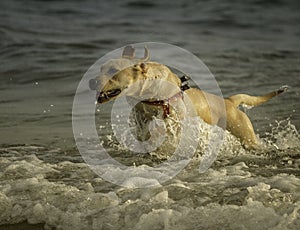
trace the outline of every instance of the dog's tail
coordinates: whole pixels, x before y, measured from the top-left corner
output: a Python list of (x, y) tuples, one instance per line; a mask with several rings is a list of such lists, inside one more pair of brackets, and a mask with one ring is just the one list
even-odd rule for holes
[(283, 86), (276, 90), (267, 94), (260, 96), (252, 96), (245, 94), (240, 94), (234, 95), (228, 98), (234, 105), (236, 107), (238, 107), (240, 105), (244, 105), (252, 107), (259, 105), (282, 93), (287, 91), (289, 87), (286, 85)]

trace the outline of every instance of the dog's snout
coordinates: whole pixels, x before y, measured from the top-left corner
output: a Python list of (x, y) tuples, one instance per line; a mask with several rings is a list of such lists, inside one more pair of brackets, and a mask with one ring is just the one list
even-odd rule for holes
[(103, 92), (101, 92), (98, 96), (97, 100), (99, 104), (100, 102), (100, 104), (106, 102), (108, 98), (108, 96)]
[(121, 93), (121, 89), (115, 89), (108, 91), (104, 92), (100, 92), (97, 96), (97, 100), (99, 104), (100, 102), (100, 104), (110, 100), (111, 99), (117, 96)]
[(90, 79), (89, 82), (89, 88), (92, 90), (96, 90), (97, 88), (97, 80), (95, 79)]
[(97, 100), (98, 103), (100, 104), (104, 102), (105, 102), (104, 98), (100, 96), (99, 96)]

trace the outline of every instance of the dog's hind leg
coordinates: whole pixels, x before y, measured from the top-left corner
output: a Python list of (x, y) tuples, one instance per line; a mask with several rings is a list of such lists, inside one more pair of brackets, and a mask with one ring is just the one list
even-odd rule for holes
[(257, 148), (259, 144), (258, 140), (256, 136), (251, 122), (247, 115), (243, 112), (236, 108), (230, 107), (230, 111), (227, 112), (227, 118), (226, 129), (239, 139), (240, 139), (241, 143), (247, 148)]
[(249, 106), (256, 106), (261, 104), (282, 93), (287, 91), (288, 87), (288, 86), (285, 85), (274, 91), (270, 93), (260, 96), (252, 96), (245, 94), (240, 94), (234, 95), (228, 98), (227, 99), (231, 101), (234, 105), (236, 107), (237, 107), (242, 104)]

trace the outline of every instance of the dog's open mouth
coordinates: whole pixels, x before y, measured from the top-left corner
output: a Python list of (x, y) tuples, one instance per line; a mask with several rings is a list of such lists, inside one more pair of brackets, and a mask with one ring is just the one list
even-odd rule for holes
[(108, 101), (112, 98), (117, 96), (121, 93), (121, 89), (113, 89), (115, 90), (111, 90), (106, 92), (100, 92), (98, 97), (97, 100), (99, 104), (100, 102), (100, 104)]

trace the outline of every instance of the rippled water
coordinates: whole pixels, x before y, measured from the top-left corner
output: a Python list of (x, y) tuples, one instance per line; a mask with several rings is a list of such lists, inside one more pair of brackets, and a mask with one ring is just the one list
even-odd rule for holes
[[(300, 229), (300, 183), (299, 179), (300, 151), (298, 130), (300, 126), (299, 106), (300, 78), (299, 21), (299, 1), (285, 1), (251, 0), (227, 3), (219, 0), (197, 1), (111, 1), (13, 1), (0, 1), (0, 128), (0, 229), (46, 228), (63, 229)], [(243, 149), (233, 136), (227, 134), (225, 145), (212, 167), (206, 173), (198, 174), (201, 150), (177, 177), (157, 187), (145, 189), (131, 189), (114, 185), (101, 179), (86, 165), (75, 146), (72, 131), (72, 105), (77, 86), (83, 75), (93, 63), (107, 52), (131, 43), (154, 41), (174, 44), (190, 51), (199, 57), (209, 68), (216, 78), (225, 97), (236, 93), (263, 94), (286, 84), (292, 87), (287, 93), (247, 112), (252, 121), (256, 131), (265, 145), (261, 150), (251, 152)], [(117, 160), (130, 164), (157, 164), (150, 157), (129, 155), (122, 147), (117, 144), (105, 127), (109, 114), (98, 118), (100, 136)], [(147, 180), (141, 177), (134, 180)]]

